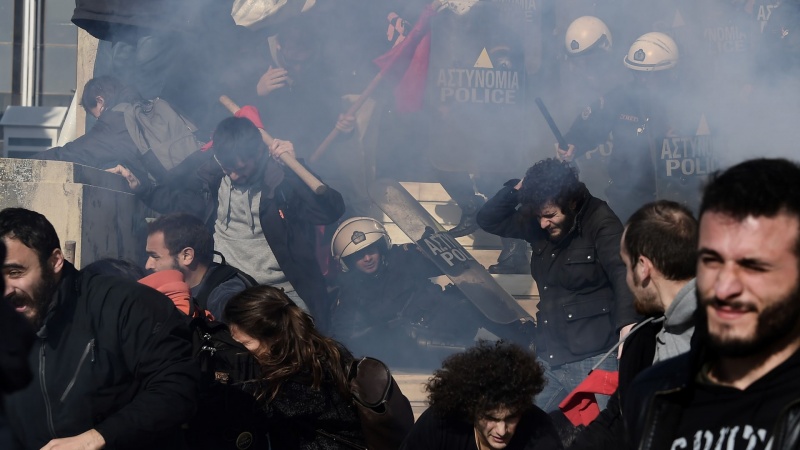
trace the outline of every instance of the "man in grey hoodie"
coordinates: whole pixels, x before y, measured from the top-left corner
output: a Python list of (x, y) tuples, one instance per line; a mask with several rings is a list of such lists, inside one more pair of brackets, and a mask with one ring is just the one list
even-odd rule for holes
[(621, 240), (620, 255), (627, 268), (627, 284), (634, 296), (634, 308), (645, 318), (627, 335), (619, 366), (619, 386), (605, 410), (577, 436), (570, 449), (623, 448), (625, 435), (621, 407), (627, 388), (638, 373), (655, 363), (688, 352), (694, 328), (694, 313), (696, 308), (695, 281), (698, 229), (697, 221), (686, 207), (671, 201), (661, 200), (644, 206), (633, 214), (627, 223)]

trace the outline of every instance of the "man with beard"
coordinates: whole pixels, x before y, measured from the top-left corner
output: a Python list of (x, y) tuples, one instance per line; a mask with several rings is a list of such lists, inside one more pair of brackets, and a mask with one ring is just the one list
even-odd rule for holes
[(232, 266), (213, 262), (214, 252), (214, 240), (212, 235), (200, 219), (185, 213), (174, 213), (163, 216), (148, 224), (148, 235), (146, 243), (146, 250), (148, 257), (145, 267), (148, 271), (157, 272), (165, 270), (176, 270), (182, 273), (185, 281), (191, 290), (192, 297), (200, 307), (210, 312), (216, 318), (221, 319), (225, 304), (231, 297), (247, 288), (257, 284), (251, 277)]
[(696, 308), (695, 281), (698, 223), (687, 208), (675, 202), (661, 200), (646, 205), (635, 212), (626, 225), (621, 244), (621, 257), (627, 269), (627, 282), (634, 296), (634, 307), (645, 319), (635, 326), (625, 338), (625, 345), (619, 363), (619, 385), (616, 393), (612, 395), (607, 408), (578, 435), (570, 449), (625, 448), (623, 417), (621, 407), (628, 388), (636, 375), (653, 364), (688, 352), (694, 329), (694, 313)]
[(34, 370), (34, 379), (26, 388), (6, 396), (3, 405), (18, 447), (27, 449), (182, 448), (181, 424), (187, 422), (195, 408), (195, 393), (199, 375), (191, 354), (188, 326), (169, 299), (150, 288), (118, 278), (80, 272), (63, 258), (58, 237), (52, 225), (41, 214), (21, 208), (10, 208), (0, 211), (0, 236), (8, 251), (1, 268), (5, 283), (4, 300), (29, 320), (39, 337), (29, 355), (29, 362)]
[(780, 449), (798, 448), (800, 437), (798, 433), (800, 353), (800, 293), (798, 289), (800, 242), (800, 165), (783, 159), (759, 159), (741, 163), (723, 172), (714, 174), (705, 190), (700, 210), (699, 249), (697, 269), (698, 328), (691, 352), (648, 369), (633, 384), (625, 404), (626, 419), (632, 441), (640, 449), (724, 448), (729, 450)]
[[(532, 247), (531, 269), (541, 297), (538, 305), (536, 347), (538, 355), (545, 367), (548, 381), (544, 391), (537, 398), (537, 404), (546, 411), (555, 410), (562, 399), (578, 385), (602, 357), (636, 321), (632, 295), (626, 283), (626, 268), (620, 257), (620, 240), (623, 230), (622, 224), (606, 203), (592, 196), (578, 178), (577, 170), (565, 162), (546, 158), (528, 169), (523, 180), (511, 180), (478, 212), (478, 224), (487, 232), (501, 236), (526, 240)], [(603, 360), (600, 368), (611, 371), (617, 370), (616, 359)], [(607, 397), (599, 402), (604, 406)]]

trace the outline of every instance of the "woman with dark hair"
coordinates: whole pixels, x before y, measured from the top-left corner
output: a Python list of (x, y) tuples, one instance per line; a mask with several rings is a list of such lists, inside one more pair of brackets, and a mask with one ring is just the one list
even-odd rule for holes
[(344, 440), (365, 448), (361, 426), (355, 407), (351, 401), (347, 378), (347, 370), (353, 358), (347, 349), (337, 342), (320, 334), (315, 327), (312, 318), (287, 297), (281, 289), (263, 285), (250, 288), (233, 297), (226, 305), (223, 316), (231, 331), (232, 336), (254, 355), (262, 366), (262, 378), (256, 397), (264, 403), (269, 422), (271, 448), (284, 450), (353, 449)]
[(482, 341), (475, 346), (462, 353), (450, 356), (443, 363), (441, 369), (437, 369), (426, 385), (426, 389), (429, 393), (429, 409), (420, 416), (402, 446), (402, 450), (432, 450), (437, 449), (460, 450), (554, 450), (563, 448), (560, 439), (548, 415), (533, 404), (535, 395), (542, 391), (545, 382), (544, 371), (533, 353), (517, 345), (500, 341), (493, 343)]

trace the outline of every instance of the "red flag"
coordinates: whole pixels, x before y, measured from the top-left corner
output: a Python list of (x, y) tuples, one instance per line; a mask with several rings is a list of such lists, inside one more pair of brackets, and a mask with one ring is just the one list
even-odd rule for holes
[(414, 27), (405, 39), (386, 53), (375, 59), (374, 63), (381, 69), (380, 75), (386, 78), (391, 77), (392, 82), (396, 82), (395, 95), (398, 111), (405, 112), (412, 112), (421, 108), (423, 96), (425, 90), (430, 52), (430, 40), (431, 36), (430, 19), (437, 12), (432, 5), (427, 5)]
[(611, 372), (599, 369), (595, 369), (559, 404), (559, 407), (567, 418), (576, 426), (581, 425), (585, 426), (592, 422), (600, 413), (595, 394), (611, 395), (615, 392), (618, 386), (618, 371)]

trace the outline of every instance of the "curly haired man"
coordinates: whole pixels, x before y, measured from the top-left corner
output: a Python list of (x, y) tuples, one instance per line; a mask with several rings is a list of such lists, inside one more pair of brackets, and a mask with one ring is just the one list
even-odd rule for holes
[(401, 448), (411, 450), (445, 449), (452, 450), (520, 450), (529, 449), (546, 450), (562, 448), (558, 435), (548, 415), (533, 404), (534, 396), (541, 392), (545, 383), (544, 372), (533, 353), (514, 344), (501, 341), (493, 343), (483, 341), (465, 352), (453, 355), (447, 358), (426, 385), (426, 389), (429, 393), (429, 408), (418, 419)]
[[(582, 380), (636, 320), (632, 295), (626, 283), (626, 268), (620, 257), (620, 241), (624, 230), (621, 222), (606, 203), (592, 196), (578, 177), (577, 170), (568, 163), (546, 158), (528, 169), (523, 180), (511, 180), (478, 212), (478, 224), (487, 232), (508, 238), (525, 239), (532, 247), (531, 272), (541, 296), (538, 305), (536, 347), (545, 368), (548, 385), (537, 400), (537, 405), (548, 412), (556, 409), (560, 403)], [(600, 369), (617, 371), (616, 359), (610, 357), (601, 363)], [(603, 407), (609, 398), (605, 397), (598, 400)]]

